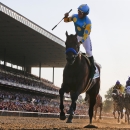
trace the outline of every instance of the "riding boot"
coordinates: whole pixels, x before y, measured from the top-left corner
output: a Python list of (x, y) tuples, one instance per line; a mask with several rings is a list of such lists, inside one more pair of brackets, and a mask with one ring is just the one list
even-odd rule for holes
[(95, 65), (93, 56), (89, 57), (88, 57), (90, 61), (91, 64), (90, 69), (90, 78), (94, 78), (93, 77), (95, 73), (96, 68)]

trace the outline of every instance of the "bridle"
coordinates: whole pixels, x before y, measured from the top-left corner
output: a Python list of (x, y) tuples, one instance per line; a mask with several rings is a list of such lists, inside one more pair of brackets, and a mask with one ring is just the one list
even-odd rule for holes
[(73, 48), (68, 48), (65, 53), (67, 54), (68, 52), (72, 52), (75, 56), (76, 58), (78, 56), (79, 52), (78, 50), (78, 52)]
[[(79, 50), (78, 52), (73, 48), (67, 48), (65, 53), (67, 57), (66, 58), (69, 64), (72, 65), (75, 61), (79, 54)], [(71, 53), (71, 55), (68, 54)]]

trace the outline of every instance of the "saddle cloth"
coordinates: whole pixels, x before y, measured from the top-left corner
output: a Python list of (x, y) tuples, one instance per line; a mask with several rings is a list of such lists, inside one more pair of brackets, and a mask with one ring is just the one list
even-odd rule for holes
[(93, 79), (95, 79), (99, 77), (100, 76), (99, 71), (97, 67), (96, 65), (96, 68), (95, 73)]
[[(94, 66), (96, 67), (95, 73), (93, 79), (95, 79), (99, 77), (100, 76), (99, 71), (97, 67), (98, 66)], [(85, 57), (89, 64), (90, 66), (90, 62), (89, 59), (86, 55), (85, 53), (81, 53), (81, 55)], [(96, 62), (95, 63), (96, 65)], [(97, 62), (97, 64), (98, 64), (98, 63)]]
[[(93, 79), (89, 79), (88, 84), (87, 83), (86, 87), (83, 92), (87, 92), (90, 88), (91, 90), (92, 85), (93, 87), (94, 79), (95, 79), (99, 77), (100, 77), (99, 71), (97, 67), (98, 66), (95, 66), (96, 68), (95, 73)], [(82, 57), (83, 55), (90, 66), (91, 64), (88, 57), (87, 57), (85, 53), (81, 53)], [(97, 63), (95, 62), (95, 65), (99, 63)]]

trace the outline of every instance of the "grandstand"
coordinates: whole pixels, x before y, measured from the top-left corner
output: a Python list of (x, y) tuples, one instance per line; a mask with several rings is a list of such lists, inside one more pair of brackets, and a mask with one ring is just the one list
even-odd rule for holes
[[(0, 4), (0, 93), (0, 110), (17, 111), (41, 112), (44, 113), (50, 112), (51, 113), (59, 113), (59, 100), (57, 100), (59, 97), (59, 87), (55, 86), (53, 82), (51, 82), (46, 79), (41, 78), (41, 67), (53, 67), (53, 71), (55, 67), (64, 67), (66, 62), (64, 52), (65, 50), (64, 41), (57, 37), (20, 14), (1, 3)], [(39, 67), (39, 77), (31, 74), (31, 67)], [(78, 104), (77, 114), (83, 114), (83, 109), (87, 106)], [(65, 98), (69, 98), (69, 94), (65, 94)], [(12, 68), (15, 64), (18, 68)], [(9, 62), (11, 66), (6, 66)], [(68, 104), (67, 100), (65, 104)], [(54, 77), (54, 72), (53, 75)]]

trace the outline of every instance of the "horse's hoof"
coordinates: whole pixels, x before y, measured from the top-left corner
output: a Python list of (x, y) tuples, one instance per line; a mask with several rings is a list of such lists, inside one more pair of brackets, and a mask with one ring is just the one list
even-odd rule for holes
[(72, 121), (71, 120), (67, 120), (66, 123), (72, 123)]
[(67, 114), (74, 115), (74, 111), (73, 110), (69, 110), (67, 113)]
[(65, 120), (66, 118), (65, 114), (66, 113), (62, 112), (60, 114), (60, 120)]
[(65, 120), (66, 118), (66, 116), (60, 116), (60, 120)]
[(90, 125), (90, 124), (84, 127), (85, 128), (98, 128), (98, 127), (94, 125)]

